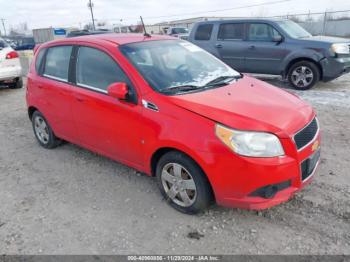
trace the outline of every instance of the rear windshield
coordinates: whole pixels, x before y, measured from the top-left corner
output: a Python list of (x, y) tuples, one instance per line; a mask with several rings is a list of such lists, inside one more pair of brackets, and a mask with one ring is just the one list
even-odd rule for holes
[(172, 31), (173, 34), (183, 34), (188, 33), (188, 29), (186, 28), (173, 28)]
[(7, 42), (4, 40), (0, 38), (0, 47), (1, 49), (9, 46)]

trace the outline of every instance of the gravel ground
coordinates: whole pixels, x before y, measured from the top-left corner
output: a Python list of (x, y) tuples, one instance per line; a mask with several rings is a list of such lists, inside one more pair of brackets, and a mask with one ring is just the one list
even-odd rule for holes
[[(214, 206), (204, 213), (196, 216), (190, 216), (179, 213), (167, 205), (158, 192), (155, 179), (140, 174), (132, 169), (71, 144), (66, 144), (54, 150), (46, 150), (40, 147), (35, 140), (27, 115), (24, 98), (25, 90), (0, 89), (0, 254), (128, 254), (132, 253), (215, 254), (350, 254), (350, 178), (349, 174), (350, 132), (350, 76), (345, 76), (333, 82), (319, 85), (310, 91), (296, 93), (314, 105), (318, 113), (322, 129), (322, 160), (314, 180), (310, 185), (288, 202), (273, 208), (261, 212), (230, 209)], [(278, 86), (286, 86), (278, 78), (262, 78)]]

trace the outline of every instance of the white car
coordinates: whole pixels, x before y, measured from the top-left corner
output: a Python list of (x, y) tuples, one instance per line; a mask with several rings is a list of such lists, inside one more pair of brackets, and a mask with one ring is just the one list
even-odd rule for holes
[(20, 88), (23, 86), (22, 77), (22, 70), (18, 53), (14, 50), (10, 46), (6, 41), (1, 38), (0, 39), (0, 84), (4, 84), (9, 85), (10, 88)]

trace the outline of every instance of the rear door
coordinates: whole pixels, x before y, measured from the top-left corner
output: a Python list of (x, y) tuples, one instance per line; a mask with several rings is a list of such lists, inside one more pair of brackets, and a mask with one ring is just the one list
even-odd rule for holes
[(284, 42), (279, 43), (273, 42), (274, 35), (275, 36), (281, 35), (275, 28), (268, 24), (264, 23), (251, 23), (247, 25), (247, 35), (246, 48), (241, 52), (245, 54), (245, 62), (246, 66), (244, 71), (246, 72), (268, 74), (281, 74), (280, 70), (283, 59), (286, 55), (286, 50)]
[(215, 47), (216, 48), (221, 60), (233, 68), (238, 71), (244, 71), (245, 69), (244, 53), (246, 49), (246, 44), (244, 40), (245, 36), (245, 24), (237, 22), (230, 22), (228, 23), (221, 23), (219, 26)]
[(71, 59), (72, 45), (63, 45), (50, 47), (46, 50), (40, 50), (37, 59), (39, 61), (43, 60), (42, 64), (38, 63), (36, 65), (37, 74), (32, 78), (28, 79), (30, 82), (31, 92), (35, 93), (37, 103), (40, 111), (47, 119), (57, 136), (66, 140), (74, 142), (77, 138), (76, 128), (74, 125), (71, 108), (72, 104), (72, 87), (68, 80), (69, 78), (69, 70)]
[[(101, 47), (89, 46), (80, 46), (76, 53), (75, 80), (76, 85), (74, 91), (73, 115), (76, 124), (80, 139), (80, 143), (91, 149), (114, 159), (137, 165), (141, 165), (143, 157), (141, 147), (141, 108), (137, 101), (135, 88), (130, 80), (108, 51)], [(107, 93), (107, 89), (109, 85), (117, 82), (123, 82), (127, 84), (129, 89), (129, 95), (134, 98), (133, 101), (121, 101), (111, 97)]]

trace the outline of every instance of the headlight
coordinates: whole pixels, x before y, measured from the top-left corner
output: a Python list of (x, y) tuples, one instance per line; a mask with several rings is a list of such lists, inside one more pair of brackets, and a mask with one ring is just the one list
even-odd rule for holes
[(344, 44), (342, 43), (338, 44), (332, 44), (331, 49), (334, 53), (341, 54), (349, 54), (350, 52), (349, 48), (350, 49), (349, 45), (344, 43)]
[(284, 155), (284, 151), (282, 146), (277, 136), (269, 133), (259, 132), (244, 131), (240, 131), (228, 128), (219, 124), (216, 124), (216, 134), (219, 139), (226, 145), (238, 154), (245, 156), (256, 157), (274, 157)]

